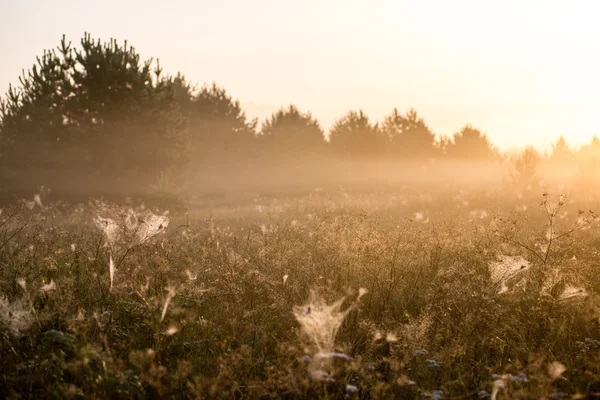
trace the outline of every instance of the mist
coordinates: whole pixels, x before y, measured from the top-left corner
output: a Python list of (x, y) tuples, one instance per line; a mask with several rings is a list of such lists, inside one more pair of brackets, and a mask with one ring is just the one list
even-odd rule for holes
[(286, 103), (262, 120), (250, 118), (235, 95), (216, 83), (194, 83), (182, 73), (168, 74), (157, 59), (144, 59), (128, 41), (96, 39), (86, 33), (77, 44), (64, 37), (55, 49), (44, 51), (0, 99), (0, 398), (193, 398), (322, 399), (457, 398), (596, 398), (600, 384), (600, 277), (598, 270), (600, 140), (595, 136), (578, 148), (562, 136), (541, 153), (522, 136), (518, 151), (502, 152), (489, 137), (485, 128), (467, 121), (455, 132), (436, 132), (416, 108), (393, 108), (377, 121), (360, 108), (348, 110), (326, 127), (310, 110)]

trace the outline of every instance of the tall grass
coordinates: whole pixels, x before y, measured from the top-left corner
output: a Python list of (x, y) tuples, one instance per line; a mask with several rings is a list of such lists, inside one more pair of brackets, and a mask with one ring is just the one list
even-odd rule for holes
[(587, 209), (593, 200), (565, 201), (549, 221), (545, 204), (538, 208), (541, 193), (511, 194), (488, 191), (454, 192), (450, 187), (437, 192), (418, 192), (407, 189), (393, 193), (316, 192), (294, 198), (257, 198), (246, 204), (190, 210), (188, 215), (167, 214), (145, 207), (119, 206), (98, 201), (72, 206), (40, 198), (42, 206), (13, 205), (0, 213), (0, 398), (471, 398), (592, 398), (600, 386), (600, 332), (598, 325), (600, 278), (598, 271), (598, 224), (594, 217), (583, 221), (578, 208)]

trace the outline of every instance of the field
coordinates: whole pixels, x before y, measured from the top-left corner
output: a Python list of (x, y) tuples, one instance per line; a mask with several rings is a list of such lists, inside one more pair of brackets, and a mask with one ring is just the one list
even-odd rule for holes
[(346, 190), (330, 188), (300, 192), (203, 197), (169, 213), (134, 200), (119, 205), (99, 200), (69, 205), (45, 195), (5, 207), (0, 215), (0, 398), (421, 398), (425, 399), (600, 398), (600, 345), (599, 314), (600, 298), (599, 249), (598, 198), (593, 192), (545, 183), (520, 187), (503, 183), (460, 188), (453, 184), (419, 185), (415, 183)]

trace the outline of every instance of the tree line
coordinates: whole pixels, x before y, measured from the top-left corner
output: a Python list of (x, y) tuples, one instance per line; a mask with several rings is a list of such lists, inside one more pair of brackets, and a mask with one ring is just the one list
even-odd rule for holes
[[(134, 183), (144, 186), (152, 185), (159, 176), (181, 176), (197, 171), (217, 175), (226, 170), (232, 173), (261, 164), (276, 167), (281, 163), (301, 166), (332, 157), (356, 161), (391, 160), (422, 162), (438, 159), (467, 160), (500, 160), (502, 156), (481, 131), (469, 124), (451, 137), (437, 137), (413, 108), (404, 113), (395, 109), (380, 123), (372, 122), (362, 110), (350, 111), (335, 122), (327, 136), (322, 126), (309, 112), (303, 112), (293, 105), (281, 108), (259, 125), (257, 120), (248, 118), (238, 102), (225, 89), (214, 84), (197, 88), (182, 75), (168, 76), (164, 74), (159, 62), (152, 59), (143, 60), (132, 46), (112, 40), (105, 42), (85, 34), (76, 48), (64, 36), (56, 49), (44, 51), (33, 66), (19, 77), (19, 86), (11, 86), (0, 102), (0, 165), (4, 172), (1, 177), (7, 187), (27, 191), (41, 185), (57, 185), (86, 186), (93, 182)], [(574, 156), (574, 152), (562, 138), (554, 147), (553, 156), (564, 161)], [(600, 142), (597, 138), (593, 145), (600, 148)]]

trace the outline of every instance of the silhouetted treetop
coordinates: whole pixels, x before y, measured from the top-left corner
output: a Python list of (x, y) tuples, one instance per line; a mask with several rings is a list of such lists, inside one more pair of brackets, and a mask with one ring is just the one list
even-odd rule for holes
[(372, 157), (382, 155), (386, 145), (387, 140), (381, 133), (377, 124), (372, 124), (362, 110), (357, 111), (351, 111), (343, 117), (335, 122), (330, 132), (330, 145), (333, 150), (342, 155), (354, 157)]
[(185, 145), (185, 121), (174, 98), (175, 79), (163, 77), (160, 65), (149, 60), (141, 62), (140, 56), (125, 42), (122, 46), (114, 40), (104, 43), (85, 34), (78, 48), (74, 48), (64, 37), (56, 50), (45, 51), (34, 66), (20, 77), (20, 88), (11, 87), (0, 107), (3, 164), (14, 167), (50, 168), (93, 170), (96, 176), (125, 175), (149, 176), (182, 160), (181, 154)]
[(255, 140), (257, 120), (248, 120), (238, 101), (234, 99), (222, 88), (213, 83), (212, 85), (205, 85), (195, 94), (185, 108), (189, 123), (190, 139), (188, 150), (190, 158), (190, 166), (195, 172), (213, 174), (226, 168), (229, 170), (237, 165), (247, 165), (252, 158), (255, 150)]
[(437, 149), (434, 144), (435, 140), (435, 136), (423, 119), (418, 116), (416, 110), (410, 108), (405, 115), (401, 115), (395, 107), (391, 115), (387, 116), (382, 125), (382, 130), (384, 134), (389, 140), (391, 144), (393, 153), (406, 158), (425, 157), (429, 157), (435, 154)]
[(196, 145), (209, 144), (213, 146), (218, 143), (230, 145), (237, 141), (247, 141), (252, 139), (256, 133), (257, 120), (248, 120), (238, 101), (233, 99), (224, 88), (219, 87), (214, 82), (211, 86), (204, 85), (200, 90), (192, 99), (189, 109), (189, 115), (192, 128), (192, 137), (197, 141)]
[(556, 143), (552, 144), (552, 152), (550, 157), (553, 161), (564, 162), (572, 161), (574, 155), (574, 151), (569, 145), (566, 141), (564, 137), (561, 136)]
[(578, 154), (579, 158), (588, 161), (594, 161), (596, 164), (600, 158), (600, 139), (595, 134), (590, 141), (590, 142), (582, 146), (579, 150)]
[(321, 128), (317, 120), (312, 117), (310, 113), (301, 113), (293, 104), (286, 108), (281, 108), (263, 123), (261, 130), (262, 138), (266, 145), (278, 150), (288, 152), (314, 150), (325, 144), (324, 132)]
[(454, 134), (452, 141), (448, 143), (445, 150), (448, 157), (466, 160), (480, 160), (487, 159), (489, 160), (498, 158), (499, 156), (496, 150), (489, 141), (486, 135), (468, 123), (461, 131)]

